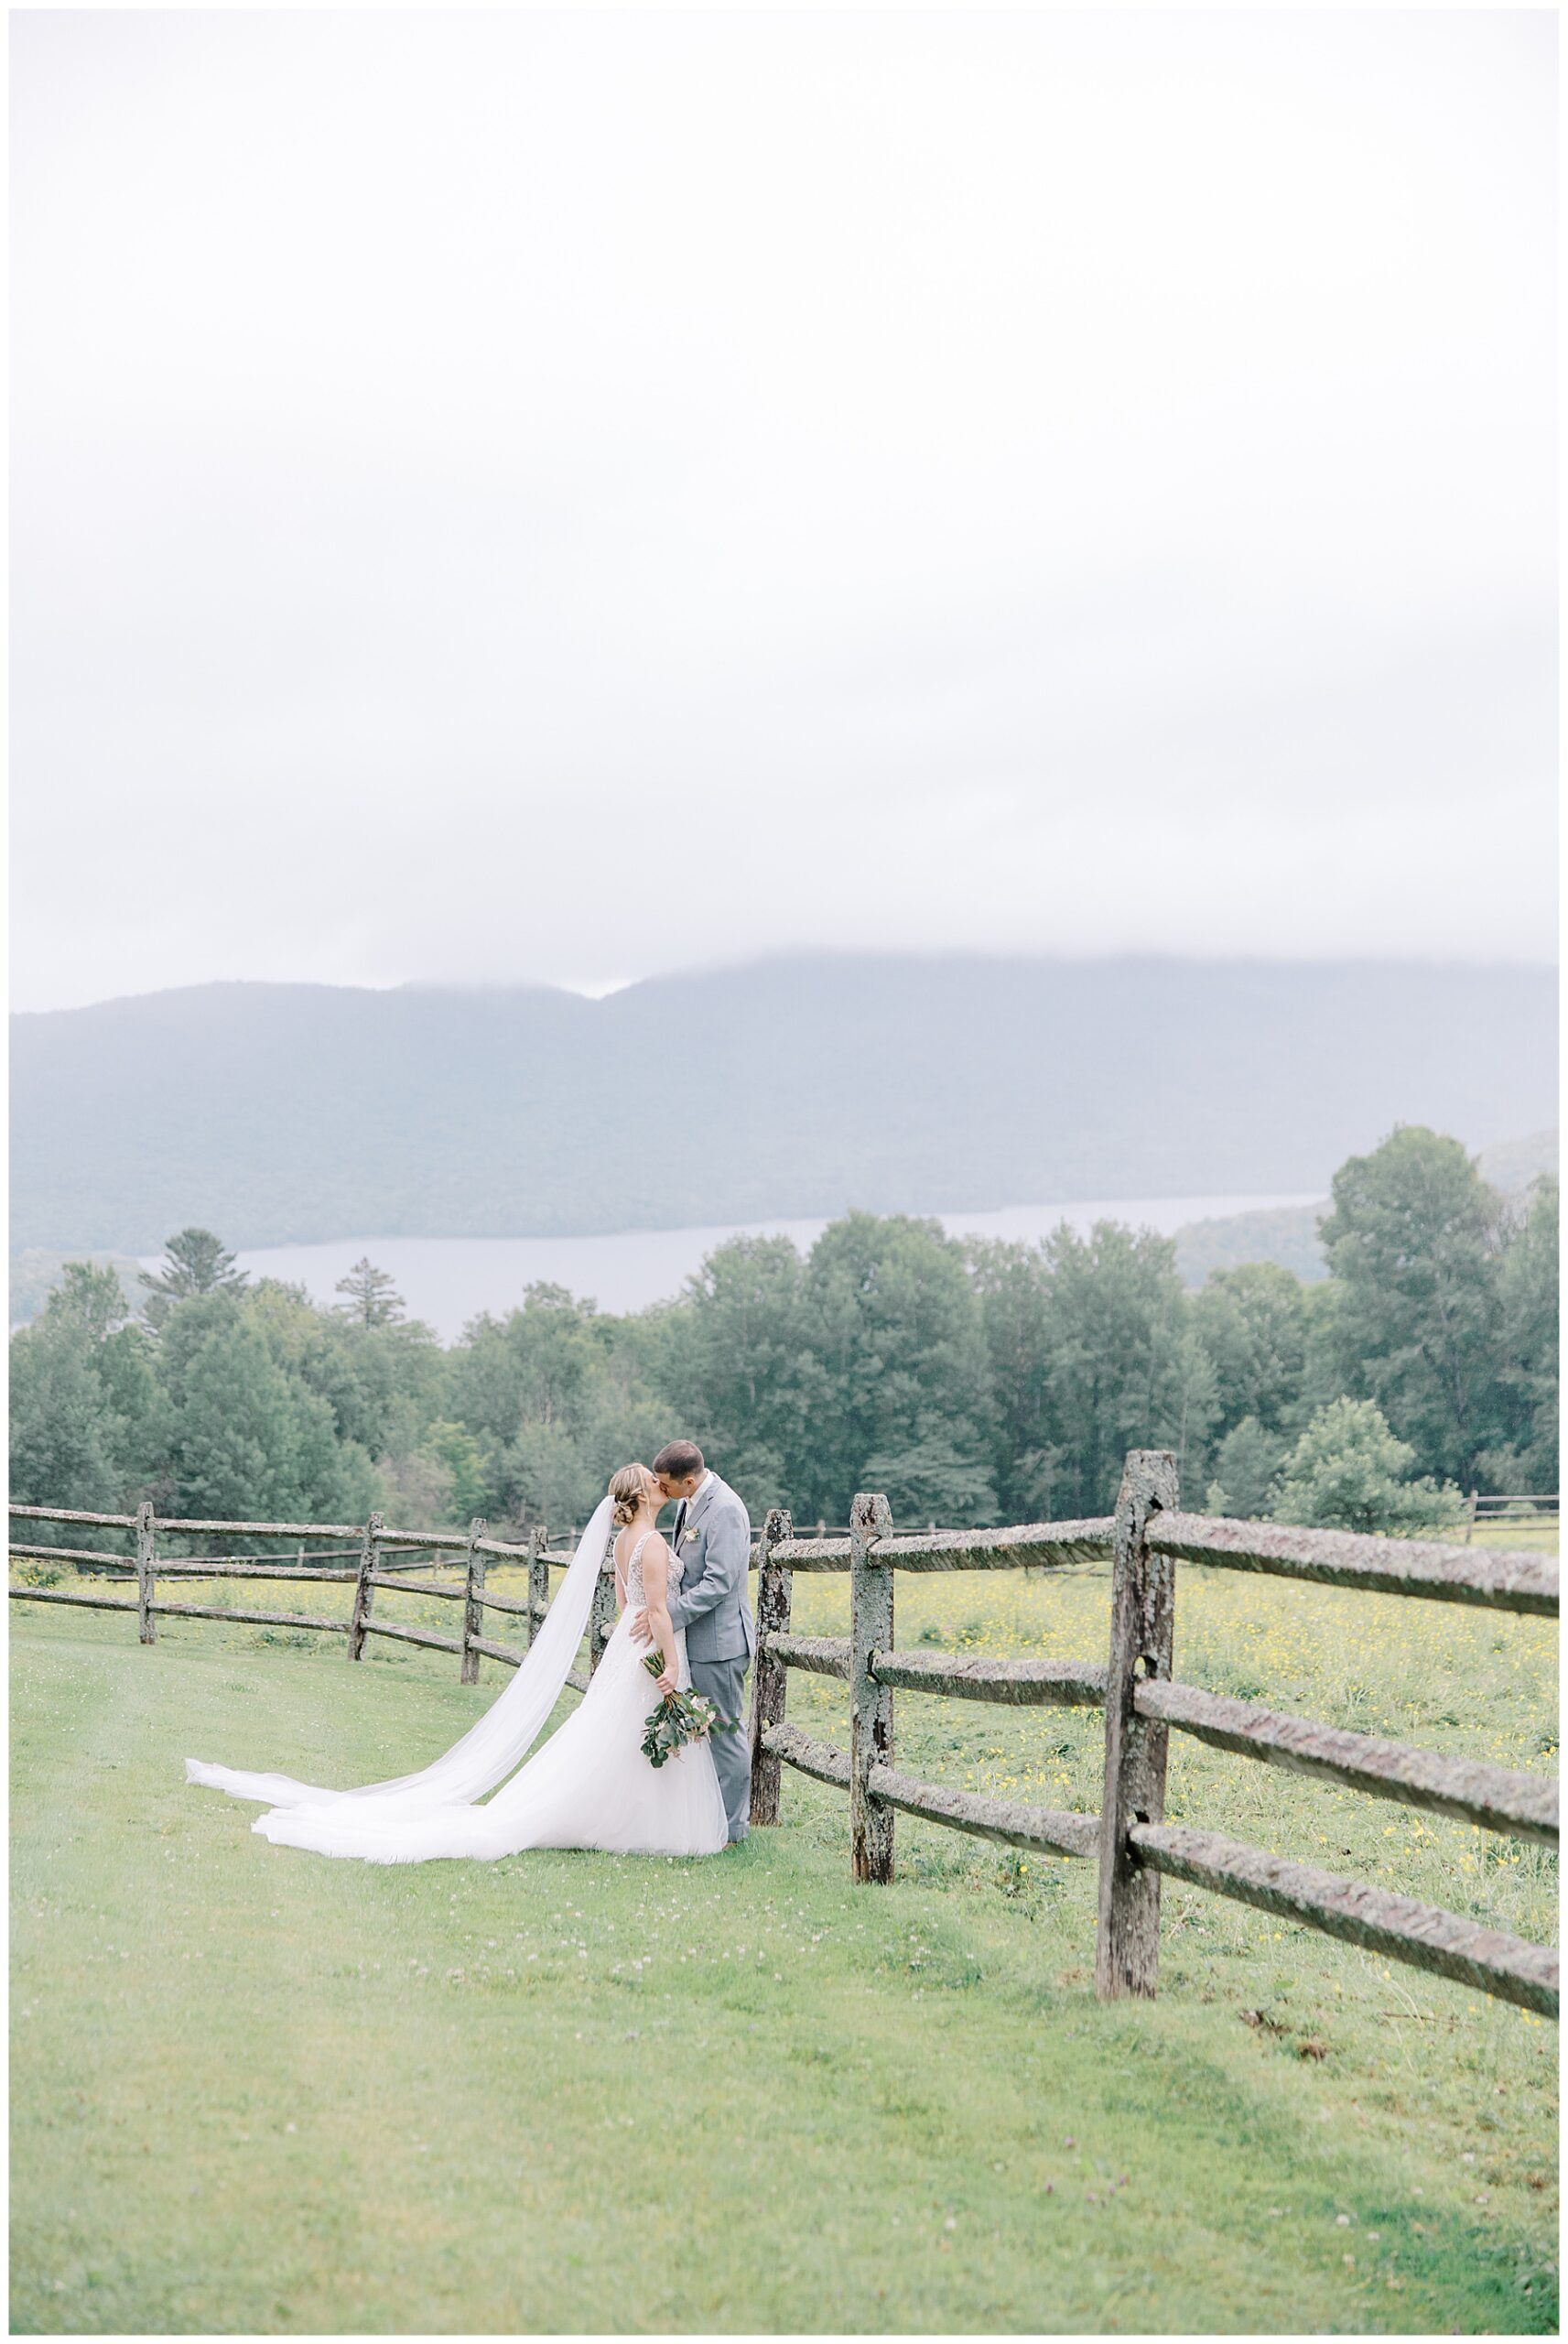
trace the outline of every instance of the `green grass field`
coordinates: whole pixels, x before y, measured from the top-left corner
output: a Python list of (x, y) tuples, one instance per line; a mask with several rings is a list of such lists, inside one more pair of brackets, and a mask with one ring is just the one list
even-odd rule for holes
[[(496, 1864), (371, 1869), (272, 1848), (247, 1829), (254, 1809), (184, 1785), (186, 1753), (346, 1784), (408, 1769), (447, 1744), (503, 1681), (460, 1688), (453, 1661), (383, 1643), (351, 1668), (339, 1640), (173, 1622), (144, 1650), (125, 1619), (13, 1605), (13, 2326), (18, 2332), (716, 2330), (1550, 2332), (1556, 2327), (1555, 2029), (1509, 2007), (1167, 1883), (1159, 2002), (1101, 2007), (1092, 1999), (1093, 1868), (1016, 1856), (899, 1818), (897, 1883), (851, 1887), (843, 1796), (786, 1774), (784, 1826), (705, 1864), (538, 1853)], [(1183, 1568), (1178, 1575), (1176, 1673), (1319, 1717), (1541, 1770), (1555, 1766), (1555, 1633), (1547, 1623)], [(1233, 1760), (1173, 1737), (1171, 1812), (1544, 1937), (1554, 1932), (1555, 1862), (1539, 1850)], [(1007, 1710), (898, 1696), (898, 1761), (919, 1774), (1091, 1808), (1098, 1802), (1098, 1714)], [(1103, 1657), (1109, 1582), (1089, 1571), (899, 1580), (900, 1644)], [(810, 1732), (844, 1738), (843, 1687), (794, 1676), (790, 1713)], [(847, 1587), (799, 1581), (796, 1625), (841, 1628)], [(387, 1617), (436, 1617), (438, 1606), (389, 1595)]]

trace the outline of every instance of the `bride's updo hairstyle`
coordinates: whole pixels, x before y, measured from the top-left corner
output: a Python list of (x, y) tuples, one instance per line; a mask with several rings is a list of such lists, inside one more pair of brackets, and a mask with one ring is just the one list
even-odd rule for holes
[(643, 1504), (652, 1477), (647, 1468), (639, 1463), (631, 1463), (619, 1470), (608, 1483), (608, 1493), (613, 1501), (613, 1519), (618, 1528), (629, 1526)]

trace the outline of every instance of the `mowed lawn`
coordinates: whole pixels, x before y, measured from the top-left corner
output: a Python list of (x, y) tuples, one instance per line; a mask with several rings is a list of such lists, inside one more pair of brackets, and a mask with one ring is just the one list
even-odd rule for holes
[[(254, 1809), (183, 1783), (186, 1753), (347, 1785), (408, 1769), (444, 1748), (505, 1680), (462, 1689), (448, 1659), (384, 1644), (351, 1667), (340, 1639), (272, 1644), (245, 1627), (173, 1622), (144, 1650), (126, 1620), (13, 1605), (13, 2328), (20, 2332), (753, 2330), (1516, 2332), (1556, 2328), (1555, 2028), (1506, 2006), (1168, 1883), (1159, 2001), (1102, 2008), (1093, 2000), (1093, 1867), (1033, 1861), (899, 1819), (897, 1883), (852, 1888), (843, 1796), (786, 1774), (784, 1826), (705, 1864), (539, 1853), (496, 1864), (370, 1868), (272, 1848), (247, 1829)], [(1540, 1770), (1555, 1766), (1554, 1632), (1543, 1622), (1180, 1571), (1176, 1671), (1223, 1690), (1266, 1688), (1280, 1706)], [(1172, 1811), (1541, 1937), (1552, 1932), (1556, 1863), (1541, 1851), (1172, 1741)], [(898, 1696), (898, 1757), (915, 1771), (1085, 1807), (1097, 1804), (1101, 1720), (1092, 1712), (1015, 1712)], [(899, 1643), (1103, 1657), (1108, 1581), (1093, 1572), (899, 1580)], [(791, 1713), (810, 1731), (843, 1738), (842, 1687), (792, 1677)], [(798, 1582), (796, 1624), (838, 1626), (843, 1585)]]

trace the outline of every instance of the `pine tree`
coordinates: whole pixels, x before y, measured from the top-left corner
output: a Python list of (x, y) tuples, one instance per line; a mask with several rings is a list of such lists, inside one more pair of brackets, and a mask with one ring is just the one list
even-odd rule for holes
[(154, 1328), (162, 1327), (173, 1304), (192, 1296), (242, 1289), (249, 1283), (245, 1274), (236, 1268), (234, 1256), (211, 1232), (197, 1227), (186, 1227), (167, 1241), (164, 1259), (159, 1274), (142, 1272), (140, 1284), (148, 1290), (143, 1314)]
[(334, 1291), (349, 1296), (350, 1301), (337, 1308), (340, 1314), (370, 1329), (390, 1324), (401, 1318), (406, 1308), (405, 1298), (395, 1291), (393, 1275), (373, 1265), (367, 1257), (362, 1257), (344, 1277), (336, 1282)]
[(1285, 1462), (1273, 1509), (1274, 1519), (1296, 1525), (1341, 1528), (1364, 1533), (1419, 1531), (1456, 1522), (1464, 1509), (1460, 1492), (1451, 1481), (1439, 1486), (1431, 1477), (1407, 1478), (1416, 1452), (1395, 1436), (1376, 1402), (1343, 1397), (1318, 1411)]

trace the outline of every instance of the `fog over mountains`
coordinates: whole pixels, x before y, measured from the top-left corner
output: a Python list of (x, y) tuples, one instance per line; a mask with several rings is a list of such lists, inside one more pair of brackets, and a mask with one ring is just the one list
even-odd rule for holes
[(816, 956), (647, 981), (596, 1002), (550, 988), (406, 987), (390, 990), (219, 982), (13, 1019), (13, 1245), (154, 1252), (174, 1228), (195, 1221), (247, 1248), (368, 1233), (429, 1237), (572, 1234), (872, 1210), (976, 1210), (1071, 1198), (1325, 1190), (1335, 1167), (1402, 1122), (1427, 1123), (1476, 1145), (1556, 1122), (1556, 972), (1544, 968), (1414, 964)]

